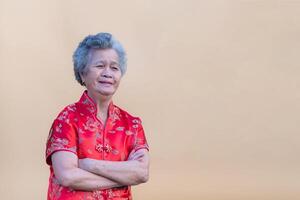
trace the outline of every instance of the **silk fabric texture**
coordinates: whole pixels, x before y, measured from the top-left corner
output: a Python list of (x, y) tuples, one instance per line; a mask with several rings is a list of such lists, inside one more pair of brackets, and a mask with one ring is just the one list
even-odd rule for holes
[(51, 156), (54, 152), (61, 151), (68, 151), (77, 155), (78, 159), (89, 158), (101, 160), (116, 161), (126, 161), (131, 151), (136, 151), (143, 148), (149, 149), (141, 122), (140, 118), (134, 117), (127, 112), (118, 107), (111, 102), (109, 106), (106, 124), (102, 124), (100, 120), (96, 117), (97, 113), (97, 107), (93, 100), (88, 95), (85, 90), (79, 101), (73, 104), (66, 106), (59, 114), (52, 124), (47, 141), (46, 148), (46, 162), (50, 168), (50, 173), (47, 200), (119, 200), (132, 199), (131, 190), (131, 186), (93, 191), (81, 191), (61, 186), (56, 179), (51, 162)]

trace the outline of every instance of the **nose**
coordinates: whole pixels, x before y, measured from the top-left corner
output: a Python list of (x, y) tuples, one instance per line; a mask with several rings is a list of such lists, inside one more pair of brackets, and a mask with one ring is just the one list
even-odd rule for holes
[(101, 74), (102, 77), (108, 78), (112, 78), (112, 74), (111, 76), (110, 71), (108, 67), (105, 67)]
[(103, 74), (102, 76), (106, 78), (112, 78), (112, 76), (108, 74)]

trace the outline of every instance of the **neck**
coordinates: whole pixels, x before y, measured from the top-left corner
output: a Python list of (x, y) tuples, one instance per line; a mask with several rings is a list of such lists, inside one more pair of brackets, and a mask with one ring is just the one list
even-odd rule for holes
[(89, 91), (88, 90), (88, 94), (93, 100), (96, 105), (97, 109), (97, 116), (101, 118), (104, 122), (105, 121), (107, 117), (109, 104), (110, 104), (112, 100), (112, 96), (105, 96), (98, 93), (93, 93)]

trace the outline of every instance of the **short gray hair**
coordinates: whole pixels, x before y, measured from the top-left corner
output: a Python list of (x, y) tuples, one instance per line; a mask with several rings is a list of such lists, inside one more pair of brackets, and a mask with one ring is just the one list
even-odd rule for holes
[(73, 62), (75, 77), (78, 82), (82, 85), (84, 85), (84, 82), (82, 80), (80, 75), (84, 73), (86, 69), (86, 67), (88, 60), (88, 55), (90, 50), (93, 49), (113, 49), (117, 52), (119, 59), (120, 68), (122, 75), (124, 75), (126, 71), (127, 67), (127, 62), (126, 53), (121, 43), (117, 40), (109, 33), (99, 33), (95, 35), (89, 35), (81, 42), (79, 44), (73, 55)]

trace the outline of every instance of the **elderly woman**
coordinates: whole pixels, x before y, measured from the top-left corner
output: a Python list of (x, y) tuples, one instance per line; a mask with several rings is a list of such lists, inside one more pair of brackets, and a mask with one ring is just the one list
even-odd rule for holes
[(112, 98), (118, 87), (122, 77), (126, 71), (126, 54), (121, 44), (110, 33), (99, 33), (99, 34), (87, 36), (79, 45), (73, 56), (75, 76), (77, 81), (86, 88), (81, 97), (76, 103), (66, 106), (59, 114), (52, 124), (47, 142), (46, 151), (46, 161), (50, 168), (50, 174), (48, 192), (48, 200), (86, 200), (99, 199), (119, 200), (132, 199), (131, 190), (130, 186), (145, 183), (148, 179), (149, 162), (148, 147), (141, 122), (140, 118), (131, 115), (113, 103)]

